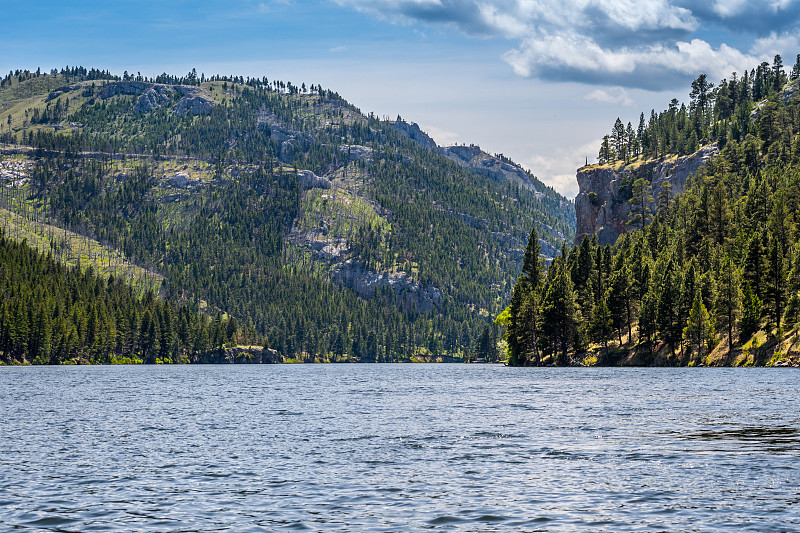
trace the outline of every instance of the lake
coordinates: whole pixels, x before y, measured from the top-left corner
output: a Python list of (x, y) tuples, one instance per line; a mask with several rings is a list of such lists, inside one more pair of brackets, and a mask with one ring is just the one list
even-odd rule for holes
[(516, 369), (493, 365), (358, 365), (0, 367), (0, 530), (57, 531), (270, 531), (279, 530), (372, 531), (441, 530), (455, 531), (800, 531), (800, 374), (794, 369), (540, 368)]

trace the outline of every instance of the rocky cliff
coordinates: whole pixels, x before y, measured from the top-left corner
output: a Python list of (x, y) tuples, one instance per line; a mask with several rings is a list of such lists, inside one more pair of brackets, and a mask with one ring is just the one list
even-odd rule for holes
[[(654, 198), (656, 198), (663, 182), (668, 181), (671, 185), (671, 197), (677, 196), (684, 192), (687, 179), (696, 172), (699, 167), (719, 153), (715, 144), (701, 148), (692, 155), (664, 160), (654, 160), (622, 167), (598, 166), (589, 166), (578, 169), (577, 176), (580, 191), (576, 199), (576, 244), (587, 235), (597, 234), (600, 244), (613, 244), (620, 235), (628, 231), (627, 223), (630, 213), (630, 203), (631, 186), (636, 179), (643, 178), (650, 181)], [(655, 199), (651, 207), (655, 209)]]

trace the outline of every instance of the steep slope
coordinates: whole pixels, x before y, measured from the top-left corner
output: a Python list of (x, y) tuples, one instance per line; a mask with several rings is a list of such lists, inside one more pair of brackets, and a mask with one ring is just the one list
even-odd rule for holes
[(207, 358), (209, 349), (244, 340), (235, 320), (222, 319), (219, 315), (214, 319), (173, 302), (160, 301), (150, 292), (138, 298), (133, 288), (113, 276), (107, 279), (95, 274), (91, 268), (85, 271), (56, 262), (51, 254), (45, 255), (29, 247), (26, 242), (13, 242), (0, 228), (0, 291), (4, 295), (0, 308), (0, 364), (29, 363), (42, 364), (83, 363), (185, 362)]
[(6, 185), (22, 195), (36, 216), (117, 249), (139, 265), (164, 277), (163, 293), (221, 308), (262, 335), (285, 356), (313, 359), (319, 356), (360, 360), (464, 355), (511, 289), (531, 227), (537, 227), (550, 251), (574, 235), (573, 204), (505, 160), (509, 176), (479, 172), (412, 138), (391, 123), (363, 114), (330, 90), (262, 79), (171, 77), (120, 80), (108, 74), (80, 69), (51, 75), (21, 74), (6, 78), (0, 91), (0, 113), (12, 119), (3, 136), (31, 165), (25, 178)]

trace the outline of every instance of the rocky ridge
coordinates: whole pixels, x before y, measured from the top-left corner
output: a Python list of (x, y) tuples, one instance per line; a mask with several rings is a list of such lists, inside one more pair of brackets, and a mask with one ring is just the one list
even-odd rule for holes
[(543, 195), (532, 179), (532, 175), (519, 166), (511, 163), (503, 158), (488, 154), (476, 145), (454, 145), (441, 147), (415, 123), (411, 123), (400, 120), (391, 123), (392, 127), (421, 146), (439, 153), (454, 162), (469, 169), (478, 174), (500, 182), (509, 181), (533, 190), (538, 197)]

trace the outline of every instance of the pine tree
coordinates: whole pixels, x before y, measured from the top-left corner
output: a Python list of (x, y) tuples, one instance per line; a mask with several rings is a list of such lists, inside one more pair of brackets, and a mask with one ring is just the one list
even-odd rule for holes
[(522, 274), (526, 276), (531, 286), (532, 290), (538, 290), (541, 284), (544, 273), (544, 265), (540, 254), (541, 248), (535, 226), (531, 231), (526, 247), (523, 259)]
[(507, 364), (510, 366), (524, 366), (527, 362), (525, 346), (525, 341), (526, 335), (523, 308), (528, 297), (530, 285), (526, 276), (520, 276), (513, 288), (511, 302), (509, 308), (509, 315), (508, 326), (506, 332), (506, 338), (508, 345), (508, 357)]
[(616, 328), (618, 333), (620, 346), (622, 345), (622, 328), (627, 329), (628, 337), (628, 341), (632, 343), (632, 331), (631, 327), (632, 319), (632, 288), (630, 271), (627, 265), (622, 262), (622, 264), (617, 265), (611, 277), (607, 294), (608, 305)]
[(550, 270), (555, 269), (550, 281), (547, 285), (542, 304), (542, 332), (553, 352), (558, 355), (557, 364), (564, 365), (568, 363), (568, 352), (573, 342), (577, 323), (575, 294), (571, 278), (568, 273), (564, 264), (564, 255), (555, 260)]
[(786, 278), (785, 263), (781, 246), (777, 238), (770, 238), (769, 247), (769, 254), (765, 294), (768, 305), (770, 319), (773, 327), (780, 329), (785, 303), (786, 285), (785, 287)]
[(647, 346), (648, 352), (652, 352), (652, 346), (658, 327), (658, 297), (655, 292), (648, 290), (643, 297), (639, 314), (638, 333), (639, 342), (645, 342)]
[(710, 346), (711, 341), (713, 334), (713, 328), (709, 314), (702, 300), (699, 289), (697, 290), (694, 297), (692, 307), (684, 330), (684, 334), (690, 341), (690, 346), (695, 345), (698, 356), (704, 346)]
[(681, 341), (682, 324), (680, 311), (681, 303), (681, 278), (676, 271), (674, 261), (669, 261), (660, 281), (656, 297), (657, 305), (656, 323), (663, 340), (670, 345), (673, 356), (675, 353), (676, 344)]
[(793, 81), (799, 78), (800, 78), (800, 54), (797, 54), (796, 61), (793, 67), (790, 75), (790, 79)]
[(763, 238), (759, 233), (755, 233), (750, 239), (745, 260), (743, 277), (756, 296), (761, 297), (764, 291), (764, 287), (762, 279), (766, 266), (765, 255), (763, 245)]
[(661, 184), (659, 188), (658, 199), (658, 204), (657, 211), (660, 216), (665, 217), (669, 213), (669, 209), (671, 205), (671, 193), (672, 185), (670, 181), (665, 179)]
[(625, 127), (620, 118), (618, 117), (614, 125), (612, 132), (612, 139), (614, 150), (616, 155), (616, 159), (624, 160), (626, 157), (626, 142)]
[(743, 297), (743, 312), (740, 327), (740, 341), (744, 342), (752, 336), (760, 327), (761, 319), (763, 311), (761, 301), (758, 296), (752, 289), (749, 282), (745, 282)]
[(719, 290), (718, 298), (716, 300), (717, 304), (715, 310), (716, 324), (727, 331), (729, 350), (729, 356), (732, 352), (733, 346), (733, 331), (737, 322), (741, 309), (741, 300), (740, 275), (738, 270), (728, 256), (724, 256), (721, 261), (721, 266), (717, 285)]
[(613, 322), (611, 313), (606, 303), (605, 299), (601, 299), (594, 309), (594, 314), (592, 319), (591, 328), (592, 337), (603, 344), (604, 348), (604, 356), (603, 361), (608, 363), (608, 339), (611, 334)]
[(632, 196), (629, 201), (631, 210), (627, 224), (634, 227), (638, 226), (642, 230), (651, 219), (650, 205), (653, 201), (651, 183), (643, 178), (638, 178), (634, 183), (632, 187)]
[(603, 138), (598, 155), (598, 161), (600, 165), (606, 164), (614, 160), (615, 155), (613, 149), (611, 145), (609, 136), (605, 135)]

